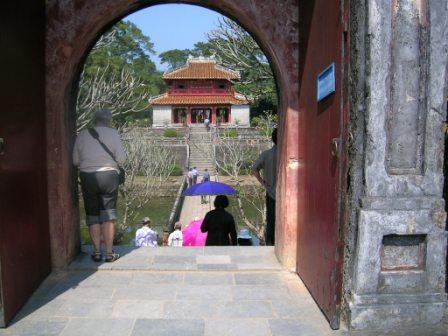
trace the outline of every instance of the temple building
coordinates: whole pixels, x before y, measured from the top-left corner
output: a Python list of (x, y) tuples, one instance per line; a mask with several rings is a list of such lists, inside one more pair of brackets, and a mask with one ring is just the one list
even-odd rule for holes
[(212, 124), (250, 125), (248, 100), (243, 95), (236, 92), (232, 86), (232, 81), (240, 79), (239, 73), (221, 66), (212, 58), (200, 58), (189, 58), (184, 66), (165, 72), (162, 78), (166, 81), (168, 88), (167, 92), (151, 99), (150, 103), (153, 107), (153, 126), (164, 126), (201, 124), (207, 117)]

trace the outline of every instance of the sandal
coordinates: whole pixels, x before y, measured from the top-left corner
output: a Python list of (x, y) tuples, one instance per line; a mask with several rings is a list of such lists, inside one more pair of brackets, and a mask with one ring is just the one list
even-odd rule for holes
[(101, 252), (94, 252), (91, 256), (92, 260), (95, 262), (101, 262), (102, 260), (102, 256)]
[(106, 257), (105, 261), (108, 262), (113, 262), (120, 258), (120, 255), (114, 252), (110, 253), (108, 253), (107, 252)]

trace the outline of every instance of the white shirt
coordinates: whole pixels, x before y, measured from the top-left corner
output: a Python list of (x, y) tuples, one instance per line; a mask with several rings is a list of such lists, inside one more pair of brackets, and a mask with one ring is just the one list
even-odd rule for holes
[(135, 245), (138, 247), (157, 247), (157, 232), (153, 230), (146, 226), (143, 226), (143, 227), (137, 230), (136, 232)]
[[(74, 165), (79, 166), (80, 171), (87, 172), (91, 172), (113, 170), (118, 170), (117, 164), (107, 152), (103, 148), (95, 138), (85, 129), (79, 133), (76, 139), (73, 151), (73, 161)], [(117, 130), (107, 127), (95, 127), (95, 130), (99, 133), (99, 138), (109, 149), (114, 155), (116, 159), (120, 164), (124, 163), (126, 156)]]
[(181, 231), (180, 230), (176, 230), (170, 234), (168, 240), (168, 246), (178, 247), (182, 247), (183, 245), (183, 235)]
[(193, 168), (192, 172), (193, 174), (193, 176), (198, 176), (199, 175), (198, 170)]

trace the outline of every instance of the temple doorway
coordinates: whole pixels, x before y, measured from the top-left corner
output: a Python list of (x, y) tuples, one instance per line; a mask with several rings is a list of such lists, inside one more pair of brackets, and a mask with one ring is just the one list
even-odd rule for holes
[(172, 123), (175, 124), (179, 124), (186, 125), (187, 109), (185, 108), (173, 108), (172, 117)]
[(229, 123), (230, 117), (230, 115), (229, 108), (223, 107), (219, 108), (217, 108), (217, 113), (216, 111), (217, 119), (217, 123)]
[(211, 116), (211, 108), (191, 108), (191, 123), (194, 124), (202, 124), (206, 118), (210, 120)]

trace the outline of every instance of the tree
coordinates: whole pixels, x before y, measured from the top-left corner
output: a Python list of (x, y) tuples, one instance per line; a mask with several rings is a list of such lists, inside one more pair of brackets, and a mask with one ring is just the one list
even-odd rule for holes
[(181, 49), (172, 49), (174, 50), (170, 50), (160, 53), (159, 55), (161, 63), (163, 64), (167, 63), (171, 70), (179, 67), (185, 64), (191, 52), (189, 49), (179, 50)]
[(270, 138), (274, 129), (277, 125), (278, 116), (273, 114), (272, 115), (272, 111), (264, 111), (262, 115), (255, 117), (251, 120), (252, 126), (253, 126), (257, 129), (260, 134), (268, 138)]
[(224, 66), (240, 72), (241, 76), (241, 81), (234, 86), (241, 93), (258, 100), (266, 98), (276, 103), (276, 89), (273, 74), (268, 61), (263, 52), (251, 35), (235, 22), (228, 18), (223, 18), (218, 21), (217, 28), (207, 34), (208, 39), (209, 49), (213, 51), (220, 64)]
[(194, 48), (190, 51), (191, 55), (195, 56), (196, 57), (202, 56), (203, 57), (209, 57), (214, 55), (215, 54), (215, 50), (214, 50), (212, 45), (208, 42), (197, 42), (194, 46)]
[(119, 76), (110, 75), (108, 65), (103, 69), (98, 68), (96, 73), (92, 76), (82, 76), (79, 85), (79, 93), (77, 103), (77, 131), (81, 130), (90, 124), (94, 112), (101, 108), (109, 108), (115, 118), (128, 114), (141, 112), (148, 108), (149, 104), (149, 91), (144, 89), (144, 86), (141, 80), (136, 78), (125, 67)]
[(111, 74), (119, 74), (125, 66), (136, 70), (136, 72), (143, 70), (147, 71), (151, 73), (155, 71), (155, 64), (150, 59), (150, 55), (155, 53), (153, 48), (153, 44), (148, 37), (143, 34), (139, 28), (129, 21), (120, 21), (101, 37), (92, 49), (85, 62), (84, 71), (85, 75), (94, 74), (98, 68), (103, 68), (109, 65)]
[(124, 201), (124, 213), (123, 220), (117, 231), (117, 236), (116, 240), (120, 240), (126, 230), (129, 226), (130, 222), (135, 221), (140, 209), (146, 205), (152, 199), (159, 188), (167, 183), (167, 181), (176, 165), (176, 156), (172, 147), (158, 145), (156, 141), (146, 138), (143, 133), (132, 129), (122, 134), (124, 146), (127, 154), (127, 158), (123, 168), (126, 170), (126, 181), (120, 188), (120, 193), (123, 197)]
[[(265, 194), (265, 190), (258, 184), (242, 185), (240, 179), (241, 175), (246, 175), (250, 167), (251, 163), (255, 161), (258, 156), (259, 152), (258, 148), (250, 145), (247, 141), (228, 136), (224, 134), (215, 139), (215, 145), (218, 149), (215, 158), (215, 163), (219, 170), (225, 174), (231, 176), (235, 183), (234, 187), (239, 192), (235, 195), (237, 202), (237, 210), (243, 222), (260, 240), (262, 245), (264, 242), (264, 230), (266, 219)], [(250, 219), (247, 212), (247, 206), (250, 206), (258, 215), (258, 220)]]
[(122, 21), (114, 26), (100, 38), (92, 49), (86, 60), (80, 80), (77, 104), (78, 118), (78, 131), (86, 126), (89, 120), (96, 109), (104, 107), (110, 108), (115, 116), (114, 121), (119, 125), (137, 118), (149, 118), (151, 109), (148, 100), (150, 96), (155, 96), (165, 90), (165, 84), (162, 78), (162, 73), (156, 70), (155, 64), (150, 60), (150, 55), (154, 53), (153, 45), (148, 37), (143, 34), (133, 23)]

